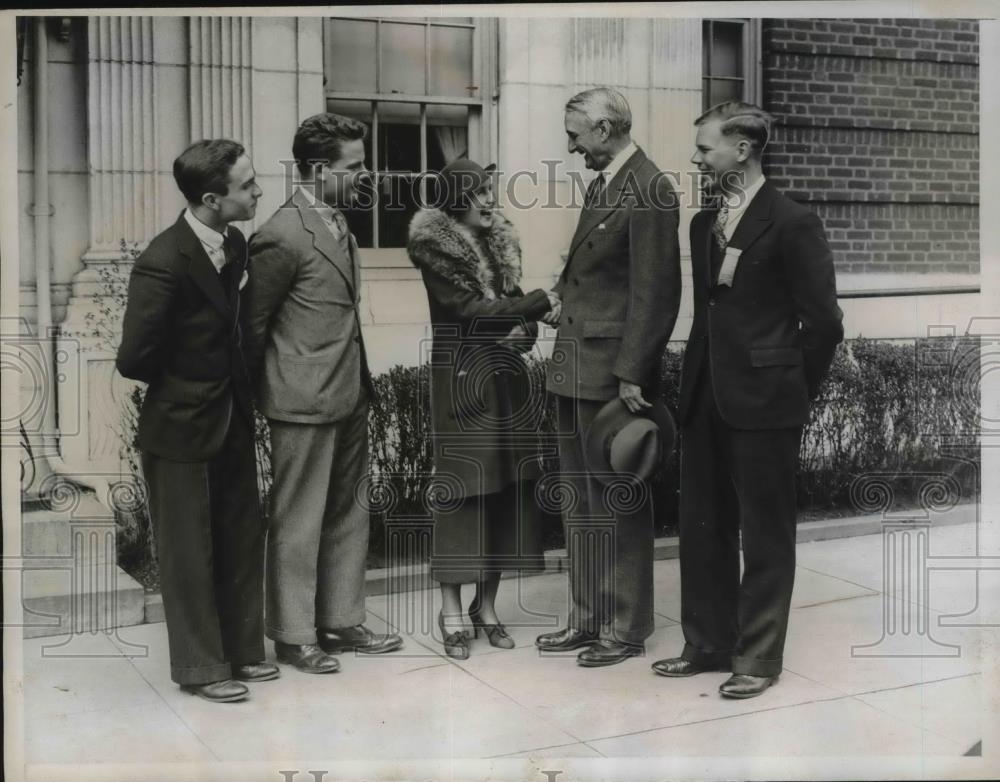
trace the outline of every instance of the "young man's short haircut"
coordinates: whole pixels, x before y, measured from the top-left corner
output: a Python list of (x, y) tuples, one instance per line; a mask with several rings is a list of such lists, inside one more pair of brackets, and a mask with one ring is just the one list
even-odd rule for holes
[(699, 126), (709, 121), (721, 120), (720, 132), (725, 136), (737, 136), (750, 141), (753, 157), (760, 157), (769, 140), (774, 117), (755, 105), (740, 101), (727, 101), (714, 105), (695, 120), (694, 125)]
[(182, 152), (173, 162), (173, 175), (178, 187), (188, 202), (193, 204), (200, 203), (206, 192), (225, 196), (228, 192), (230, 171), (238, 159), (245, 154), (245, 148), (237, 142), (229, 139), (212, 139), (195, 142)]
[(368, 128), (366, 124), (358, 120), (333, 113), (321, 113), (305, 119), (300, 125), (295, 135), (292, 150), (300, 175), (309, 176), (312, 172), (312, 161), (324, 161), (331, 163), (341, 158), (341, 144), (359, 139), (366, 139), (368, 135)]

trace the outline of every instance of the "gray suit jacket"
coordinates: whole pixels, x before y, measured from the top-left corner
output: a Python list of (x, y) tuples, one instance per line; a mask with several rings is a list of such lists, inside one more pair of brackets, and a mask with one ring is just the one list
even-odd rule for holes
[(575, 398), (607, 401), (617, 396), (620, 379), (652, 391), (659, 383), (661, 357), (677, 318), (681, 292), (678, 234), (678, 199), (668, 180), (639, 148), (606, 186), (607, 208), (586, 208), (582, 211), (562, 276), (556, 286), (563, 303), (559, 328), (547, 374), (547, 387), (552, 393)]
[(254, 269), (247, 286), (248, 367), (256, 392), (258, 407), (267, 418), (294, 423), (333, 423), (346, 417), (356, 406), (362, 382), (371, 386), (359, 317), (360, 273), (356, 243), (350, 237), (351, 257), (346, 256), (335, 238), (299, 190), (252, 237), (248, 246)]

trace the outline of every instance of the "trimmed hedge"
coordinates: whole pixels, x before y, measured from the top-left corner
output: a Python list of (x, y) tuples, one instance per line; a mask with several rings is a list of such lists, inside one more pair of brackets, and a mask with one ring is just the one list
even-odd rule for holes
[[(890, 487), (892, 507), (911, 507), (921, 499), (906, 476), (941, 474), (952, 476), (949, 490), (961, 492), (953, 501), (969, 501), (978, 495), (979, 343), (975, 337), (888, 341), (858, 338), (839, 345), (831, 369), (803, 433), (797, 482), (800, 517), (862, 513), (882, 509), (854, 496), (858, 479), (868, 477)], [(386, 490), (396, 499), (392, 513), (411, 518), (429, 518), (423, 492), (431, 466), (429, 442), (417, 434), (430, 430), (426, 367), (396, 367), (379, 377), (369, 425), (373, 476), (381, 476)], [(675, 456), (651, 482), (656, 536), (676, 535), (678, 519), (679, 459)], [(670, 410), (676, 410), (683, 345), (671, 344), (664, 353), (661, 370), (663, 398)], [(371, 553), (377, 562), (383, 559), (385, 513), (372, 513)], [(554, 514), (545, 514), (545, 539), (548, 548), (563, 547), (562, 521)], [(548, 394), (539, 432), (542, 438), (555, 432), (555, 400)], [(532, 360), (531, 373), (540, 392), (544, 387), (544, 362)], [(546, 470), (558, 469), (558, 459), (546, 461)]]
[[(938, 476), (937, 505), (975, 500), (979, 490), (979, 339), (960, 337), (894, 341), (857, 338), (841, 344), (803, 434), (797, 483), (800, 516), (842, 515), (927, 504), (916, 479)], [(385, 559), (385, 522), (389, 517), (418, 525), (430, 522), (426, 489), (433, 469), (430, 438), (429, 372), (427, 366), (396, 367), (374, 378), (375, 393), (370, 407), (369, 426), (372, 487), (358, 495), (371, 498), (369, 567), (383, 566)], [(656, 536), (677, 534), (679, 465), (676, 454), (652, 482)], [(148, 521), (134, 518), (119, 537), (120, 557), (139, 568), (149, 568), (154, 556)], [(555, 399), (544, 391), (544, 361), (528, 358), (534, 391), (546, 396), (538, 421), (539, 443), (551, 443), (555, 430)], [(671, 344), (664, 353), (661, 370), (663, 398), (670, 410), (676, 410), (683, 345)], [(267, 423), (258, 416), (256, 435), (262, 508), (266, 514), (271, 479)], [(562, 521), (552, 513), (544, 515), (546, 547), (563, 547)], [(124, 415), (127, 443), (132, 441), (141, 391), (132, 395)], [(558, 470), (558, 457), (548, 457), (545, 471)], [(133, 470), (138, 464), (133, 448), (124, 455)]]

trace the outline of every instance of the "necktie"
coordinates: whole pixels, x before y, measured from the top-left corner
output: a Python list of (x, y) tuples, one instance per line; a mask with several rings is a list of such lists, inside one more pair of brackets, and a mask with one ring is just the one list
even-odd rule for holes
[(346, 257), (350, 260), (350, 243), (349, 239), (350, 231), (345, 216), (338, 210), (333, 210), (333, 216), (334, 224), (336, 228), (335, 234), (339, 244)]
[(588, 191), (585, 200), (585, 208), (592, 208), (599, 203), (605, 187), (605, 173), (601, 170), (588, 188)]
[(729, 210), (727, 206), (723, 205), (719, 210), (712, 227), (712, 234), (720, 250), (725, 250), (727, 245), (727, 240), (725, 234), (725, 229), (728, 219)]
[(236, 275), (240, 273), (240, 264), (234, 244), (227, 234), (222, 248), (225, 258), (226, 263), (220, 271), (220, 280), (228, 298), (231, 304), (234, 297), (238, 295), (237, 288), (239, 280)]
[(356, 289), (357, 281), (355, 278), (354, 261), (351, 253), (350, 242), (350, 230), (345, 216), (338, 210), (334, 210), (333, 215), (336, 228), (337, 239), (341, 249), (351, 268), (351, 281)]
[(240, 297), (239, 284), (243, 269), (241, 260), (234, 244), (227, 233), (223, 248), (227, 262), (220, 272), (220, 280), (223, 286), (228, 301), (233, 310), (234, 317), (232, 327), (232, 335), (235, 339), (237, 347), (242, 345), (242, 332), (240, 322)]

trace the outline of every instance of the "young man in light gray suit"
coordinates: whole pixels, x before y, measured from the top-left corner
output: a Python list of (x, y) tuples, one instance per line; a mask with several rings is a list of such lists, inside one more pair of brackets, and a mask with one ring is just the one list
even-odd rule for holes
[[(582, 154), (587, 168), (598, 172), (588, 191), (564, 270), (555, 289), (562, 299), (559, 329), (548, 371), (547, 388), (557, 396), (560, 467), (563, 479), (572, 484), (580, 501), (572, 516), (565, 519), (572, 602), (567, 629), (539, 636), (535, 644), (544, 651), (565, 651), (589, 646), (577, 658), (582, 666), (612, 665), (644, 652), (644, 641), (653, 631), (652, 591), (653, 539), (652, 506), (645, 488), (635, 489), (636, 503), (605, 490), (584, 459), (586, 432), (605, 403), (618, 397), (633, 414), (643, 412), (657, 392), (662, 354), (677, 319), (681, 292), (677, 197), (667, 178), (630, 139), (631, 113), (626, 99), (613, 89), (599, 88), (579, 93), (565, 105), (565, 121), (569, 152)], [(594, 550), (594, 533), (606, 539), (611, 552)]]
[(360, 272), (357, 246), (340, 209), (353, 203), (361, 178), (369, 175), (364, 163), (367, 127), (359, 121), (326, 112), (306, 119), (296, 133), (292, 149), (302, 181), (291, 197), (250, 240), (249, 251), (255, 270), (248, 294), (248, 319), (252, 344), (250, 369), (256, 385), (258, 406), (270, 423), (273, 480), (266, 560), (266, 635), (274, 640), (278, 660), (310, 673), (330, 673), (340, 668), (332, 654), (346, 650), (372, 654), (396, 650), (403, 644), (399, 635), (376, 635), (365, 626), (364, 580), (369, 531), (367, 513), (356, 500), (356, 488), (368, 471), (367, 412), (372, 385), (365, 355), (359, 313)]

